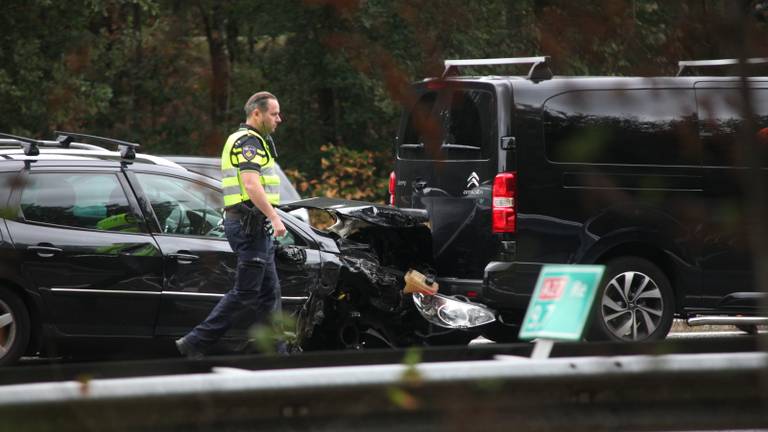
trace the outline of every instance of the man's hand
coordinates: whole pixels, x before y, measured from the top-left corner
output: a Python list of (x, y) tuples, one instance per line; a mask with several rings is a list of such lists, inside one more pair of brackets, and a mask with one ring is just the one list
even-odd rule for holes
[(287, 231), (280, 217), (276, 214), (269, 219), (274, 231), (274, 235), (279, 238), (285, 236)]

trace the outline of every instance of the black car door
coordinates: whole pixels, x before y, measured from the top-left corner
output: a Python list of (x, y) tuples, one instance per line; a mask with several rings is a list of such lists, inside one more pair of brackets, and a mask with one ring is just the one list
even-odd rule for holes
[(39, 293), (45, 305), (46, 321), (51, 323), (58, 332), (67, 335), (128, 336), (153, 336), (162, 282), (162, 255), (153, 237), (149, 234), (135, 200), (119, 168), (94, 170), (36, 169), (33, 164), (13, 199), (19, 206), (19, 216), (14, 220), (8, 219), (8, 227), (16, 248), (22, 255), (22, 274)]
[[(157, 335), (182, 335), (204, 319), (221, 297), (233, 286), (236, 269), (236, 257), (224, 235), (222, 223), (223, 203), (221, 191), (209, 181), (185, 176), (181, 173), (167, 173), (135, 171), (128, 175), (145, 201), (144, 209), (153, 221), (149, 224), (165, 257), (165, 279), (156, 331)], [(317, 278), (313, 274), (318, 274), (319, 254), (315, 251), (308, 251), (306, 263), (285, 262), (278, 259), (277, 265), (286, 308), (306, 295), (307, 285)], [(308, 242), (298, 236), (291, 235), (283, 241), (308, 247)], [(247, 316), (233, 330), (233, 334), (242, 333), (251, 322)]]
[(323, 259), (317, 243), (309, 233), (311, 229), (306, 223), (290, 214), (281, 212), (281, 217), (287, 229), (286, 235), (278, 240), (283, 247), (301, 249), (303, 252), (301, 260), (292, 259), (286, 254), (278, 253), (276, 257), (276, 265), (280, 281), (282, 296), (282, 308), (285, 313), (294, 314), (307, 299), (311, 290), (320, 283), (320, 275)]
[(147, 172), (139, 170), (130, 171), (129, 180), (142, 198), (142, 207), (147, 215), (151, 230), (164, 256), (164, 280), (156, 329), (156, 335), (180, 335), (185, 333), (204, 318), (220, 298), (232, 285), (235, 273), (236, 259), (226, 239), (221, 225), (223, 204), (220, 192), (204, 182), (195, 181), (182, 176), (158, 172)]

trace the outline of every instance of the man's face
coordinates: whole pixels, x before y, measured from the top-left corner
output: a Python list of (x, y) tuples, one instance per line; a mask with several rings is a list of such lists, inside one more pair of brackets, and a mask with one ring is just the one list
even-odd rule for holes
[(280, 107), (278, 101), (274, 99), (268, 99), (268, 108), (264, 113), (258, 109), (254, 110), (252, 115), (256, 116), (255, 117), (256, 128), (262, 133), (269, 134), (273, 133), (282, 120), (280, 116)]

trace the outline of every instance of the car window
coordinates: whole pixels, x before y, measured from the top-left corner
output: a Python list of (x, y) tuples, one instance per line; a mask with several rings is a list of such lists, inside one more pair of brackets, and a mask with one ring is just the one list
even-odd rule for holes
[(494, 118), (493, 113), (493, 98), (492, 93), (485, 91), (464, 89), (452, 91), (451, 98), (445, 125), (446, 134), (442, 148), (446, 160), (476, 159), (488, 157), (493, 147), (493, 129), (490, 119)]
[(695, 100), (692, 91), (687, 89), (618, 89), (614, 90), (579, 91), (567, 92), (554, 97), (545, 102), (543, 127), (547, 159), (557, 162), (682, 165), (699, 165), (701, 161), (701, 152), (697, 129)]
[[(279, 165), (276, 165), (277, 174), (280, 178), (281, 182), (279, 187), (280, 199), (281, 204), (297, 201), (302, 199), (301, 197), (285, 174), (282, 170)], [(210, 177), (221, 181), (221, 170), (218, 165), (210, 164), (180, 163), (190, 171)], [(214, 160), (218, 163), (218, 158)]]
[(279, 193), (280, 193), (280, 204), (288, 203), (294, 201), (301, 200), (301, 197), (294, 187), (290, 180), (288, 179), (286, 175), (278, 165), (274, 166), (280, 179)]
[(291, 228), (286, 227), (286, 234), (282, 237), (277, 238), (277, 240), (280, 244), (284, 246), (293, 245), (302, 245), (305, 243), (292, 232)]
[[(746, 157), (747, 146), (743, 140), (746, 126), (742, 112), (743, 97), (739, 88), (704, 88), (696, 90), (699, 111), (700, 129), (704, 150), (704, 164), (708, 166), (748, 166), (750, 161)], [(754, 120), (758, 130), (758, 143), (762, 146), (768, 146), (768, 88), (756, 88), (751, 90), (751, 107), (754, 111), (755, 116)]]
[(493, 153), (495, 127), (493, 123), (495, 115), (493, 94), (488, 91), (473, 89), (451, 89), (443, 91), (443, 96), (438, 92), (429, 92), (422, 95), (409, 114), (401, 144), (398, 150), (400, 157), (407, 159), (430, 159), (453, 160), (486, 159)]
[(222, 175), (220, 167), (208, 165), (188, 165), (187, 168), (191, 171), (210, 177), (215, 179), (220, 180)]
[(144, 173), (137, 173), (138, 180), (151, 205), (161, 229), (164, 233), (191, 236), (224, 237), (223, 224), (223, 199), (220, 192), (198, 183), (179, 178), (161, 175)]
[(30, 173), (28, 182), (22, 193), (20, 207), (22, 217), (27, 221), (69, 226), (74, 227), (109, 231), (140, 232), (140, 225), (128, 202), (125, 192), (115, 174), (47, 173)]
[(437, 109), (437, 92), (432, 91), (423, 94), (409, 112), (407, 121), (398, 151), (400, 157), (408, 159), (427, 159), (438, 158), (439, 148), (442, 138), (440, 114)]

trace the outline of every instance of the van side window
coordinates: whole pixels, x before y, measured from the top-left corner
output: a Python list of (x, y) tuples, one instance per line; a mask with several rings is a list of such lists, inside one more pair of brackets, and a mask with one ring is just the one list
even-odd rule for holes
[(679, 165), (699, 165), (701, 161), (701, 152), (698, 134), (693, 91), (685, 89), (616, 89), (610, 90), (567, 92), (549, 99), (544, 106), (544, 133), (546, 153), (549, 160), (557, 162)]
[[(740, 88), (697, 88), (696, 93), (699, 113), (700, 129), (703, 148), (704, 166), (748, 166), (749, 162), (745, 155), (746, 147), (739, 144), (742, 138), (744, 118), (741, 113), (743, 101)], [(751, 96), (752, 107), (754, 111), (757, 130), (757, 145), (768, 146), (768, 88), (752, 89)]]
[(409, 114), (403, 137), (398, 150), (398, 156), (405, 159), (450, 160), (484, 159), (489, 158), (494, 150), (495, 122), (494, 98), (491, 92), (471, 89), (446, 89), (441, 92), (429, 92), (422, 95)]

